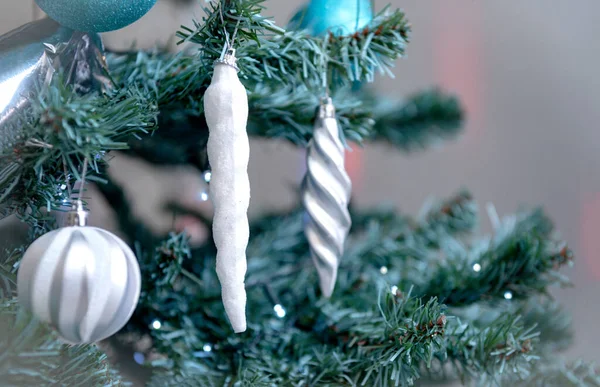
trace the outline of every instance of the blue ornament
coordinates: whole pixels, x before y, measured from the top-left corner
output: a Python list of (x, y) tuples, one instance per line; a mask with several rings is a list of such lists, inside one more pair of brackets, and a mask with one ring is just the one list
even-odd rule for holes
[(304, 29), (310, 31), (312, 35), (316, 36), (321, 35), (329, 31), (338, 36), (352, 34), (365, 28), (373, 19), (373, 10), (371, 0), (311, 0), (309, 4), (302, 8), (292, 19), (288, 28), (291, 29)]
[(120, 29), (135, 22), (147, 13), (155, 4), (157, 0), (35, 0), (39, 7), (50, 17), (62, 25), (75, 30), (98, 33)]

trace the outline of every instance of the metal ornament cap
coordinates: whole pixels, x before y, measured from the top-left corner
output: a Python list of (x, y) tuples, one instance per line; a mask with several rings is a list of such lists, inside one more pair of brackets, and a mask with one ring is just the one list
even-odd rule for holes
[(232, 67), (237, 71), (239, 72), (240, 70), (237, 64), (237, 59), (235, 55), (236, 52), (235, 49), (229, 48), (231, 49), (227, 49), (227, 52), (221, 57), (223, 58), (217, 59), (214, 63), (215, 65), (220, 64), (224, 64)]
[(32, 312), (34, 316), (52, 326), (63, 340), (71, 344), (81, 344), (98, 342), (118, 332), (129, 320), (137, 305), (141, 289), (141, 275), (138, 263), (133, 252), (121, 239), (109, 232), (98, 228), (77, 226), (63, 228), (47, 233), (35, 241), (27, 250), (20, 264), (17, 281), (19, 301), (24, 308)]
[(322, 119), (332, 118), (336, 118), (336, 112), (335, 107), (331, 98), (329, 97), (325, 97), (321, 99), (321, 101), (319, 109), (319, 118)]
[(89, 211), (84, 210), (82, 203), (78, 202), (76, 206), (73, 206), (73, 209), (68, 213), (67, 222), (67, 226), (77, 226), (82, 227), (87, 226), (88, 216), (89, 218)]

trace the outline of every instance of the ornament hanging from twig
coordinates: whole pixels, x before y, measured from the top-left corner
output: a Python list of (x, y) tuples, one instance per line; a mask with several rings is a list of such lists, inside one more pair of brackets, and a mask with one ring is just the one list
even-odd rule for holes
[(204, 97), (205, 115), (209, 129), (208, 152), (209, 161), (212, 169), (211, 175), (210, 194), (214, 205), (213, 236), (217, 251), (217, 272), (222, 288), (222, 297), (225, 310), (236, 333), (246, 331), (246, 305), (245, 276), (247, 268), (246, 252), (249, 236), (249, 227), (247, 215), (250, 198), (250, 184), (247, 170), (249, 159), (249, 142), (246, 129), (248, 117), (248, 99), (245, 88), (239, 80), (235, 52), (228, 38), (222, 57), (215, 62), (214, 72), (211, 84)]
[[(128, 322), (136, 307), (141, 292), (141, 273), (134, 253), (124, 242), (112, 233), (98, 228), (86, 226), (87, 213), (80, 197), (70, 214), (69, 226), (47, 233), (35, 241), (26, 251), (19, 267), (17, 285), (20, 304), (34, 314), (38, 319), (51, 325), (66, 342), (74, 344), (95, 343), (116, 333)], [(81, 193), (84, 185), (86, 165), (82, 174)]]
[(336, 119), (335, 108), (331, 99), (327, 97), (321, 101), (314, 129), (313, 138), (308, 148), (307, 161), (307, 171), (302, 188), (302, 197), (307, 216), (305, 227), (305, 233), (308, 240), (312, 257), (318, 272), (321, 290), (325, 297), (330, 297), (333, 292), (337, 277), (337, 272), (344, 249), (344, 245), (351, 226), (351, 220), (348, 209), (352, 186), (344, 165), (345, 155), (345, 149), (340, 137), (339, 127)]

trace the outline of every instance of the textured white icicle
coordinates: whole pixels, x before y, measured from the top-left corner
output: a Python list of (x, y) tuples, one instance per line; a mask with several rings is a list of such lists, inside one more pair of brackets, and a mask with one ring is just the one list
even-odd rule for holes
[(249, 142), (246, 129), (248, 117), (248, 100), (245, 88), (239, 80), (236, 69), (229, 64), (217, 63), (211, 85), (206, 92), (204, 101), (206, 118), (209, 129), (208, 152), (212, 173), (210, 193), (215, 209), (213, 224), (213, 235), (217, 250), (217, 273), (221, 283), (223, 304), (226, 312), (235, 332), (239, 333), (246, 331), (246, 294), (244, 282), (247, 268), (246, 251), (249, 235), (249, 227), (247, 215), (250, 197), (250, 184), (247, 170), (249, 158)]

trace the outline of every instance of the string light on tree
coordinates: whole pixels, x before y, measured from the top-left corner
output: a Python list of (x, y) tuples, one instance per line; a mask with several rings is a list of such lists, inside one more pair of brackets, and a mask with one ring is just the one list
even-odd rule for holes
[(510, 291), (506, 291), (504, 294), (504, 298), (507, 300), (512, 300), (513, 296), (513, 293)]
[(203, 175), (204, 180), (206, 183), (210, 183), (212, 178), (212, 172), (210, 171), (205, 171)]
[(151, 327), (155, 330), (160, 330), (162, 326), (162, 323), (157, 319), (156, 319), (151, 323)]
[(473, 267), (473, 271), (478, 272), (482, 271), (481, 270), (481, 265), (479, 263), (475, 263), (474, 265), (473, 263), (472, 269)]
[(287, 315), (286, 311), (281, 304), (276, 304), (273, 309), (274, 309), (275, 313), (278, 318), (283, 318)]

